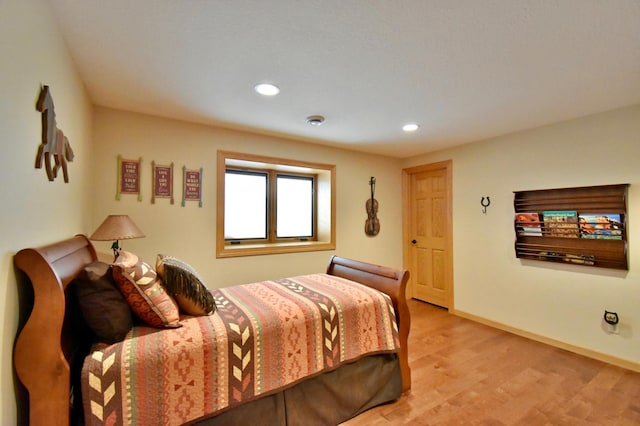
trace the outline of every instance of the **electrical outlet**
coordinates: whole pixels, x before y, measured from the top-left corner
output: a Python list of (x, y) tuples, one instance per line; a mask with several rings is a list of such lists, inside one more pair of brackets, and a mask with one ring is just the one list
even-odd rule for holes
[(614, 312), (610, 312), (605, 310), (604, 317), (605, 321), (609, 324), (614, 325), (618, 324), (619, 320), (617, 313)]
[(618, 329), (619, 317), (617, 313), (615, 312), (605, 310), (602, 320), (602, 327), (605, 332), (613, 334), (618, 334)]

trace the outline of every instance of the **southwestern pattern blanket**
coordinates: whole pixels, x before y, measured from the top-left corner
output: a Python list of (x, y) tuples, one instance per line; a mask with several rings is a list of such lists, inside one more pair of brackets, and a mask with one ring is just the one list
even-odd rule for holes
[(396, 320), (392, 304), (387, 296), (373, 289), (339, 277), (323, 274), (315, 274), (211, 290), (219, 310), (211, 317), (184, 317), (180, 328), (159, 330), (143, 326), (135, 327), (123, 342), (97, 348), (87, 356), (82, 373), (82, 392), (86, 424), (118, 425), (180, 424), (211, 415), (294, 385), (302, 380), (371, 354), (398, 352), (399, 346)]

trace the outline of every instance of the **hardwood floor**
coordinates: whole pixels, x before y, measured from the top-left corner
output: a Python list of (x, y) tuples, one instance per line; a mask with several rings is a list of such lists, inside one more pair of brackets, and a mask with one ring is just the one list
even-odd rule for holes
[(640, 425), (640, 374), (533, 341), (450, 314), (444, 309), (413, 300), (410, 304), (412, 322), (409, 343), (409, 360), (412, 370), (412, 392), (393, 403), (374, 408), (343, 424), (347, 426), (402, 425)]

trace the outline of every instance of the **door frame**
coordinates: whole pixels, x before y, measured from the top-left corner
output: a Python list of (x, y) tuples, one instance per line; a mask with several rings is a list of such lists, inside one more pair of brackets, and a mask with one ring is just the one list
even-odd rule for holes
[[(411, 272), (412, 266), (411, 263), (411, 230), (412, 226), (411, 199), (411, 179), (413, 174), (424, 172), (445, 169), (447, 190), (446, 199), (446, 204), (448, 213), (445, 225), (449, 236), (447, 244), (447, 265), (448, 263), (447, 284), (448, 312), (454, 312), (453, 269), (453, 214), (452, 195), (453, 191), (452, 184), (453, 164), (452, 159), (438, 162), (410, 167), (402, 169), (402, 205), (403, 267)], [(407, 295), (409, 298), (413, 298), (413, 279), (410, 273)]]

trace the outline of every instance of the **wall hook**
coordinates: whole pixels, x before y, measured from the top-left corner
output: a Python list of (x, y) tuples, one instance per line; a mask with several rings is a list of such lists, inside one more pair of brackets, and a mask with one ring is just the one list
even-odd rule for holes
[[(483, 208), (483, 214), (486, 214), (487, 207), (491, 204), (489, 195), (488, 197), (482, 197), (481, 202), (481, 204)], [(485, 202), (485, 198), (486, 198), (486, 204)]]

